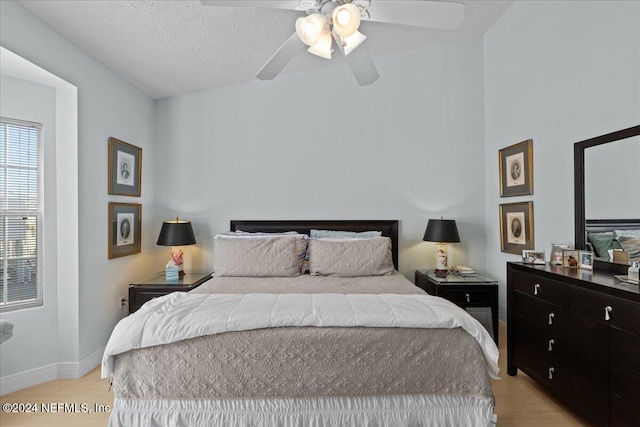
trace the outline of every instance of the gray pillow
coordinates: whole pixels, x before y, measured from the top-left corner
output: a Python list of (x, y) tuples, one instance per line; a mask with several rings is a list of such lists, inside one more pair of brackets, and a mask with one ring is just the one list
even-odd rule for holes
[(266, 239), (284, 236), (292, 236), (296, 238), (296, 243), (298, 258), (298, 264), (301, 274), (308, 270), (308, 259), (306, 255), (307, 243), (309, 236), (305, 234), (300, 234), (295, 231), (277, 233), (255, 232), (247, 232), (239, 230), (235, 232), (228, 232), (216, 234), (214, 239)]
[(298, 260), (298, 251), (295, 236), (254, 239), (229, 239), (223, 238), (214, 240), (215, 244), (214, 251), (214, 276), (277, 277), (289, 277), (301, 275)]
[(387, 237), (377, 237), (369, 239), (311, 239), (309, 245), (309, 269), (311, 275), (351, 277), (391, 275), (394, 271), (391, 248), (391, 240)]
[(624, 235), (622, 236), (618, 236), (617, 240), (621, 245), (623, 250), (628, 253), (629, 257), (629, 262), (640, 261), (640, 236), (628, 236)]

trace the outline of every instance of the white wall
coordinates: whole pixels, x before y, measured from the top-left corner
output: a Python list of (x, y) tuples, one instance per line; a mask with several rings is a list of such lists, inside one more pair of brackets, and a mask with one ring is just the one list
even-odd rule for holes
[(55, 127), (56, 95), (55, 88), (1, 75), (0, 80), (0, 116), (10, 118), (42, 123), (42, 148), (44, 155), (43, 195), (44, 199), (43, 207), (45, 213), (43, 242), (44, 248), (43, 281), (46, 285), (43, 289), (44, 306), (35, 308), (3, 313), (2, 318), (14, 323), (14, 338), (2, 346), (2, 356), (0, 360), (0, 373), (9, 370), (20, 371), (39, 366), (49, 365), (58, 361), (57, 297), (56, 204), (56, 131)]
[(443, 216), (457, 221), (462, 243), (450, 245), (453, 263), (484, 267), (484, 225), (483, 64), (482, 39), (473, 39), (374, 59), (382, 78), (371, 86), (359, 88), (346, 65), (281, 76), (270, 82), (256, 82), (156, 101), (155, 179), (158, 214), (168, 219), (178, 215), (193, 222), (198, 245), (192, 251), (194, 269), (212, 269), (212, 235), (228, 229), (230, 219), (400, 219), (400, 271), (412, 279), (415, 268), (435, 267), (435, 249), (433, 243), (421, 242), (428, 219)]
[[(117, 309), (118, 296), (127, 294), (127, 284), (153, 274), (153, 254), (155, 250), (153, 203), (154, 196), (153, 133), (153, 103), (151, 99), (14, 2), (2, 1), (0, 5), (0, 41), (3, 46), (78, 87), (78, 194), (79, 277), (76, 281), (76, 286), (59, 293), (59, 302), (65, 305), (65, 313), (77, 313), (74, 326), (77, 330), (77, 349), (59, 356), (62, 362), (77, 362), (88, 357), (99, 360), (101, 348), (105, 345), (113, 327), (127, 311)], [(143, 148), (142, 198), (108, 196), (108, 139), (110, 135)], [(111, 260), (107, 259), (108, 201), (142, 203), (142, 254)], [(3, 366), (2, 376), (16, 372), (16, 366)], [(59, 288), (67, 285), (59, 280)]]
[[(574, 242), (573, 173), (573, 143), (638, 124), (640, 113), (640, 2), (590, 1), (520, 1), (514, 3), (484, 36), (485, 66), (485, 125), (487, 270), (501, 280), (501, 317), (506, 318), (505, 282), (506, 270), (505, 261), (519, 261), (519, 256), (500, 252), (498, 209), (499, 204), (533, 199), (535, 223), (535, 247), (549, 254), (551, 242)], [(529, 138), (533, 138), (534, 164), (534, 196), (500, 198), (497, 155), (499, 149)]]

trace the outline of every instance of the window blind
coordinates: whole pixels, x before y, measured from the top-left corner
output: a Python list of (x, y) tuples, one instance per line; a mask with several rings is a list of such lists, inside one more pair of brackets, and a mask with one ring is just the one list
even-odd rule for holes
[(42, 158), (41, 142), (42, 124), (4, 118), (0, 118), (0, 311), (4, 312), (19, 309), (43, 305), (42, 264), (42, 224), (43, 218), (41, 188)]

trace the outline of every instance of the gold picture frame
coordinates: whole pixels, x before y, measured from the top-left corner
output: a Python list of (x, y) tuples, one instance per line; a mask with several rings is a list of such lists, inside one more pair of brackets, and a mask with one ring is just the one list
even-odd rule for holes
[(579, 250), (571, 249), (569, 250), (563, 250), (563, 265), (562, 263), (563, 268), (569, 268), (576, 269), (580, 267), (579, 262), (580, 264)]
[(533, 152), (532, 139), (524, 141), (499, 150), (500, 197), (506, 197), (529, 195), (533, 195)]
[(108, 237), (109, 241), (108, 250), (108, 259), (111, 259), (135, 254), (141, 252), (141, 204), (121, 203), (109, 202), (109, 210)]
[(141, 185), (142, 149), (126, 142), (110, 137), (109, 140), (109, 171), (108, 194), (136, 197), (140, 197), (141, 193)]
[(523, 202), (504, 204), (499, 205), (500, 232), (501, 250), (503, 252), (521, 255), (523, 250), (534, 250), (534, 226), (533, 201)]

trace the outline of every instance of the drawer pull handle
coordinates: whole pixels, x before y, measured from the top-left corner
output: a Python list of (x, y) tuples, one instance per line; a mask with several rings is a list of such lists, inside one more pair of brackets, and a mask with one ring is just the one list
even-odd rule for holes
[(540, 286), (539, 284), (535, 284), (534, 287), (534, 295), (538, 295), (539, 290)]
[(466, 302), (468, 303), (472, 302), (470, 300), (470, 294), (468, 293), (464, 294), (466, 295)]
[(549, 379), (552, 380), (553, 378), (553, 374), (555, 371), (556, 370), (552, 367), (551, 366), (548, 370), (549, 375)]
[(550, 313), (548, 317), (548, 324), (551, 325), (553, 324), (553, 320), (555, 316), (554, 313)]
[(613, 310), (611, 306), (606, 306), (604, 310), (605, 310), (604, 320), (608, 321), (611, 319), (611, 315), (610, 314)]
[(551, 352), (553, 350), (552, 345), (556, 343), (555, 342), (554, 339), (550, 339), (548, 343), (549, 343), (548, 347), (548, 351)]

